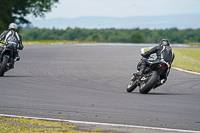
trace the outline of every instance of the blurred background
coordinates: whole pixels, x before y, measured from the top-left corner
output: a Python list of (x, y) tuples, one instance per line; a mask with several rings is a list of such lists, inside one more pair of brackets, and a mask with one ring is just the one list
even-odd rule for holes
[(20, 0), (0, 0), (0, 7), (1, 10), (0, 15), (0, 30), (1, 32), (6, 29), (11, 22), (15, 22), (21, 27), (20, 32), (25, 40), (63, 40), (86, 41), (105, 42), (138, 43), (158, 43), (163, 38), (169, 39), (171, 43), (183, 43), (200, 42), (200, 1), (198, 0), (144, 0), (75, 0), (71, 1), (61, 0), (26, 0), (28, 1)]

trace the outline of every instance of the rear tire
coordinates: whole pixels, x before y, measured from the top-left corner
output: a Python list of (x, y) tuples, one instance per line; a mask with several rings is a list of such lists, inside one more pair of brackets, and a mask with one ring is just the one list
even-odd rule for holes
[(128, 92), (132, 92), (137, 86), (137, 82), (135, 81), (131, 81), (127, 86), (126, 91)]
[(158, 80), (160, 76), (157, 72), (158, 71), (154, 71), (153, 70), (152, 75), (148, 81), (146, 83), (140, 82), (139, 90), (141, 94), (146, 94), (153, 88), (155, 84)]
[(0, 67), (0, 76), (4, 76), (5, 71), (7, 67), (7, 65), (9, 58), (8, 56), (4, 56), (3, 59), (3, 61)]

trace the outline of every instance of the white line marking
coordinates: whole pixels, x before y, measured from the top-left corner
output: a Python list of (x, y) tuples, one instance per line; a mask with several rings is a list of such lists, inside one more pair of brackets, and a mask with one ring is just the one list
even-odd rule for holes
[(68, 120), (64, 120), (58, 119), (48, 118), (34, 117), (24, 116), (10, 115), (4, 114), (0, 114), (0, 116), (5, 117), (10, 117), (19, 118), (21, 117), (29, 119), (47, 120), (48, 121), (58, 121), (67, 122), (80, 124), (84, 124), (99, 125), (107, 126), (122, 127), (136, 128), (145, 129), (159, 130), (166, 131), (171, 131), (190, 133), (200, 133), (200, 131), (187, 130), (175, 129), (164, 128), (154, 127), (140, 126), (130, 125), (116, 124), (106, 123), (90, 122), (82, 121)]
[(173, 69), (184, 72), (192, 74), (200, 75), (200, 73), (196, 72), (195, 72), (184, 70), (180, 68), (172, 67)]

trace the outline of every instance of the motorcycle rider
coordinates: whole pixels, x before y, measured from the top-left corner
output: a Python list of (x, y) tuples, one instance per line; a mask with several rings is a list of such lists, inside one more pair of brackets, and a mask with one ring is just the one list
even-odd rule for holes
[(22, 50), (24, 46), (23, 46), (22, 42), (22, 38), (20, 34), (18, 33), (17, 32), (18, 27), (15, 23), (11, 23), (8, 28), (8, 30), (5, 30), (0, 36), (0, 41), (4, 39), (4, 40), (6, 43), (5, 45), (11, 44), (12, 42), (13, 46), (13, 48), (14, 52), (13, 50), (14, 61), (18, 61), (20, 60), (19, 53), (18, 55), (19, 50)]
[[(149, 64), (149, 63), (153, 62), (160, 61), (160, 60), (166, 62), (168, 65), (168, 70), (166, 74), (161, 76), (161, 84), (164, 84), (166, 82), (167, 78), (168, 75), (171, 67), (171, 65), (173, 61), (175, 56), (173, 52), (172, 53), (172, 48), (170, 46), (170, 42), (166, 39), (162, 39), (159, 44), (159, 46), (156, 46), (151, 49), (152, 50), (147, 51), (142, 54), (141, 54), (144, 58), (143, 57), (139, 72), (132, 74), (135, 76), (142, 76), (144, 73), (145, 69)], [(156, 53), (157, 57), (157, 59), (155, 60), (148, 60), (149, 56), (154, 53)]]

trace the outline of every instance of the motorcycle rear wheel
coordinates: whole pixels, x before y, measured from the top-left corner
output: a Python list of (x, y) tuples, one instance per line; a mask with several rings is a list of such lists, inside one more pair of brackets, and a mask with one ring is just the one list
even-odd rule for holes
[(160, 76), (157, 72), (158, 71), (153, 71), (151, 76), (146, 83), (142, 82), (140, 82), (139, 91), (141, 94), (146, 94), (153, 88), (155, 84), (158, 80)]
[(9, 58), (8, 56), (4, 56), (3, 59), (3, 61), (0, 67), (0, 76), (4, 76), (5, 71), (7, 67), (7, 65)]

